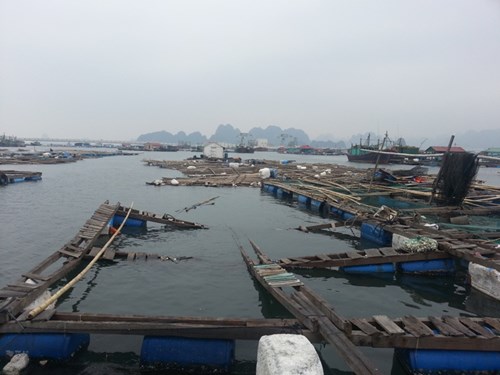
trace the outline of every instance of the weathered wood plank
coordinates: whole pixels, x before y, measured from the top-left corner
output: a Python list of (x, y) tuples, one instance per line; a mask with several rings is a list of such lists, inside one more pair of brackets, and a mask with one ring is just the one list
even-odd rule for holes
[(476, 337), (477, 335), (461, 323), (458, 318), (449, 316), (443, 316), (443, 320), (449, 325), (453, 327), (456, 330), (469, 337)]
[(49, 280), (50, 277), (41, 275), (36, 273), (29, 272), (25, 272), (27, 273), (22, 274), (22, 276), (30, 279), (42, 281), (46, 281)]
[(59, 248), (58, 252), (65, 255), (75, 258), (79, 258), (82, 254), (81, 252), (76, 252), (64, 249), (64, 248), (60, 249)]
[(498, 334), (500, 335), (500, 319), (487, 317), (488, 318), (484, 318), (485, 323), (492, 327), (497, 333)]
[(402, 321), (404, 325), (404, 329), (409, 332), (413, 335), (417, 337), (429, 336), (433, 336), (434, 335), (433, 331), (418, 319), (415, 317), (411, 316), (407, 316), (402, 318)]
[(102, 256), (103, 259), (109, 260), (113, 260), (115, 256), (116, 252), (116, 249), (108, 248), (104, 253)]
[(464, 334), (455, 329), (451, 326), (442, 321), (440, 317), (434, 317), (430, 316), (428, 319), (437, 329), (442, 335), (447, 336), (464, 336)]
[(480, 325), (476, 322), (469, 318), (464, 317), (460, 317), (462, 318), (459, 318), (459, 321), (473, 331), (484, 337), (489, 338), (493, 338), (497, 336), (491, 332)]
[(392, 335), (400, 335), (405, 334), (405, 331), (402, 329), (397, 325), (388, 317), (384, 315), (374, 315), (373, 318), (386, 332)]
[(370, 336), (383, 334), (384, 333), (380, 331), (368, 322), (366, 319), (362, 318), (358, 319), (359, 318), (351, 318), (350, 321), (353, 324), (357, 327), (363, 332)]

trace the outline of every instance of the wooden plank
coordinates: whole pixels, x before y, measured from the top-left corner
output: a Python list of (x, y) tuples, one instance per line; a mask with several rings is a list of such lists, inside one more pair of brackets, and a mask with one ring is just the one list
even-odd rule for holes
[(41, 313), (37, 315), (37, 316), (33, 318), (33, 321), (46, 321), (50, 320), (55, 313), (56, 313), (56, 309), (46, 309)]
[(400, 335), (405, 334), (405, 331), (402, 329), (397, 325), (388, 317), (384, 315), (377, 315), (373, 316), (373, 318), (386, 332), (392, 335)]
[(328, 256), (329, 255), (324, 254), (320, 254), (316, 256), (321, 260), (323, 260), (328, 261), (332, 259)]
[(50, 277), (45, 276), (35, 273), (28, 272), (21, 275), (24, 277), (35, 280), (46, 281), (50, 279)]
[(116, 253), (116, 249), (107, 248), (102, 257), (103, 259), (112, 260), (114, 259)]
[(277, 281), (273, 281), (267, 283), (272, 287), (276, 287), (274, 288), (280, 287), (278, 288), (285, 287), (302, 286), (303, 284), (300, 280), (296, 279), (298, 280)]
[(383, 254), (381, 255), (388, 256), (395, 256), (400, 254), (394, 249), (392, 248), (380, 248), (379, 251)]
[(369, 249), (365, 250), (366, 257), (380, 257), (382, 255), (378, 249)]
[(337, 313), (333, 307), (322, 297), (310, 288), (305, 286), (300, 288), (301, 292), (308, 297), (312, 304), (316, 306), (322, 313), (332, 321), (334, 325), (345, 333), (350, 334), (352, 328), (349, 322)]
[(434, 335), (433, 331), (418, 319), (415, 317), (411, 316), (407, 316), (402, 318), (402, 322), (404, 323), (404, 329), (409, 332), (415, 337), (432, 336)]
[(331, 321), (325, 317), (318, 319), (319, 329), (321, 334), (328, 342), (334, 346), (337, 351), (353, 371), (356, 374), (360, 375), (377, 374), (381, 374), (380, 370), (355, 346), (353, 344)]
[(488, 318), (483, 318), (485, 323), (489, 325), (491, 327), (500, 335), (500, 319), (487, 317)]
[(282, 269), (257, 269), (256, 271), (259, 275), (263, 277), (268, 276), (282, 274), (288, 273), (287, 272), (286, 270), (281, 268)]
[(68, 244), (64, 246), (66, 247), (64, 248), (77, 252), (81, 252), (85, 250), (84, 248), (81, 248), (72, 244)]
[(463, 350), (468, 351), (473, 350), (493, 352), (500, 351), (500, 338), (485, 339), (480, 336), (474, 338), (470, 338), (465, 336), (455, 337), (439, 335), (422, 337), (416, 337), (408, 335), (393, 335), (367, 336), (366, 334), (353, 331), (351, 338), (356, 345), (367, 346), (378, 348), (393, 348), (426, 349), (449, 350)]
[(79, 253), (67, 250), (63, 248), (61, 249), (59, 249), (58, 252), (65, 255), (76, 258), (79, 258), (82, 254), (83, 253)]
[(441, 318), (435, 317), (430, 316), (428, 319), (437, 329), (442, 335), (447, 336), (464, 336), (463, 334), (441, 320)]
[(100, 247), (93, 247), (90, 252), (89, 255), (93, 257), (97, 255), (101, 249)]
[(354, 259), (363, 258), (363, 256), (356, 251), (350, 251), (352, 252), (347, 252), (346, 254), (349, 258)]
[(372, 325), (365, 319), (363, 318), (359, 319), (355, 318), (351, 318), (350, 321), (353, 325), (357, 326), (361, 331), (370, 336), (383, 334), (384, 333), (380, 331)]
[(11, 290), (0, 289), (0, 298), (18, 297), (22, 297), (26, 295), (26, 292), (21, 291), (17, 291)]
[(443, 316), (443, 320), (449, 325), (451, 326), (458, 331), (465, 335), (469, 337), (476, 337), (477, 335), (461, 323), (457, 318), (449, 316)]
[(459, 318), (460, 322), (476, 333), (487, 338), (493, 338), (497, 336), (491, 332), (480, 325), (476, 322), (469, 318), (464, 317), (460, 317), (462, 318)]
[(17, 283), (15, 284), (8, 284), (4, 289), (13, 291), (30, 292), (39, 287), (40, 287), (40, 284), (33, 285), (29, 284), (21, 283)]

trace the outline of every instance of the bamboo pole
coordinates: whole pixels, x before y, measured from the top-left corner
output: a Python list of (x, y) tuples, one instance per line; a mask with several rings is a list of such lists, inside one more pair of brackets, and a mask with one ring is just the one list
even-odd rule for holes
[(81, 279), (91, 268), (103, 254), (107, 249), (117, 235), (118, 235), (125, 224), (132, 210), (133, 201), (128, 211), (117, 231), (115, 232), (102, 248), (94, 257), (84, 269), (74, 278), (43, 303), (37, 307), (31, 310), (28, 315), (28, 319), (32, 319), (38, 315), (42, 312), (51, 304), (56, 301), (60, 297)]

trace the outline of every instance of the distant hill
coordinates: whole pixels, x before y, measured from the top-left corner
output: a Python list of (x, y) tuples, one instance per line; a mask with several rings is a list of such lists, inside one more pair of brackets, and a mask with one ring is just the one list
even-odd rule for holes
[(267, 139), (269, 143), (275, 146), (292, 143), (299, 145), (304, 144), (310, 144), (311, 142), (308, 136), (303, 130), (291, 128), (287, 129), (282, 129), (276, 126), (269, 126), (264, 129), (259, 127), (253, 128), (247, 133), (242, 134), (241, 130), (232, 126), (231, 124), (220, 124), (213, 135), (208, 138), (197, 131), (188, 135), (181, 131), (175, 134), (165, 131), (161, 131), (140, 135), (136, 140), (140, 142), (156, 142), (174, 144), (182, 143), (199, 144), (209, 141), (233, 144), (239, 144), (242, 140), (242, 135), (245, 143), (259, 139)]
[[(243, 136), (245, 142), (261, 139), (267, 139), (270, 144), (276, 147), (282, 145), (309, 145), (313, 147), (332, 148), (348, 148), (352, 144), (357, 144), (362, 138), (364, 143), (369, 134), (371, 145), (382, 141), (383, 136), (378, 136), (373, 133), (356, 134), (347, 139), (341, 140), (332, 140), (333, 136), (327, 134), (312, 141), (303, 130), (293, 128), (283, 129), (278, 126), (271, 125), (265, 128), (255, 127)], [(169, 144), (185, 143), (194, 145), (201, 144), (211, 141), (232, 144), (240, 144), (242, 137), (242, 131), (230, 124), (222, 124), (217, 127), (216, 131), (212, 136), (208, 137), (198, 132), (187, 134), (182, 131), (175, 134), (165, 131), (160, 131), (141, 135), (136, 139), (140, 142), (159, 142)], [(493, 147), (500, 147), (500, 129), (490, 129), (488, 130), (472, 130), (462, 133), (455, 134), (454, 145), (461, 146), (470, 151), (478, 151)], [(406, 144), (419, 147), (425, 149), (431, 146), (447, 146), (452, 134), (439, 134), (408, 137), (403, 138)], [(396, 141), (396, 137), (391, 140)]]

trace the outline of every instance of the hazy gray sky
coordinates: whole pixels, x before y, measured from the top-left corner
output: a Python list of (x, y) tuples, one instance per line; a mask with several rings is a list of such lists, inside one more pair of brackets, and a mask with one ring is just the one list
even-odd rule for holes
[(0, 0), (0, 132), (21, 137), (49, 137), (129, 140), (148, 132), (163, 130), (192, 132), (198, 130), (210, 136), (220, 123), (229, 123), (245, 132), (254, 126), (273, 126), (302, 128), (313, 138), (322, 134), (332, 134), (339, 138), (366, 131), (382, 132), (388, 130), (392, 138), (500, 127), (500, 1), (496, 0), (270, 0), (148, 0), (92, 0), (78, 1), (56, 0)]

